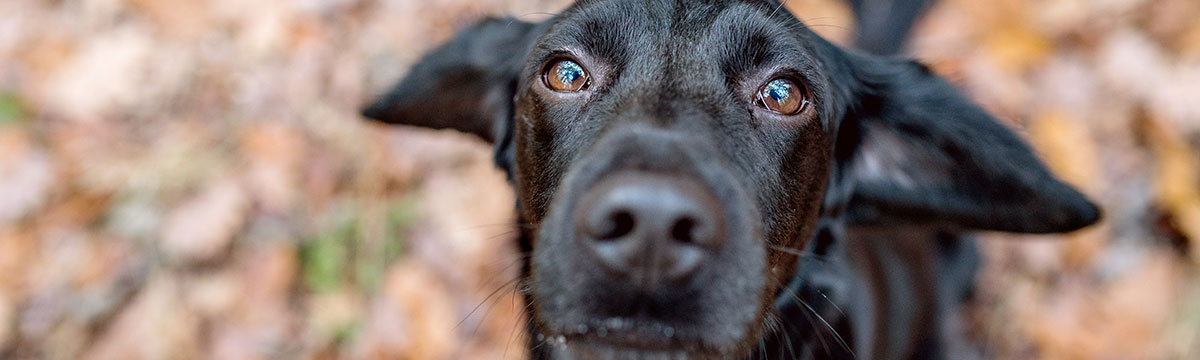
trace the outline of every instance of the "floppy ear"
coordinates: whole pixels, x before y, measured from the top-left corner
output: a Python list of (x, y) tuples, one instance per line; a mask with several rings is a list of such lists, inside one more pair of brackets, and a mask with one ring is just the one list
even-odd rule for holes
[(860, 85), (852, 106), (839, 131), (839, 167), (844, 181), (850, 181), (853, 193), (845, 212), (850, 223), (867, 224), (944, 222), (961, 228), (1030, 233), (1048, 233), (1072, 231), (1097, 222), (1100, 210), (1072, 187), (1056, 179), (1019, 137), (961, 94), (950, 84), (916, 62), (852, 55)]
[(457, 34), (452, 40), (424, 56), (397, 85), (363, 110), (363, 116), (387, 123), (409, 125), (440, 129), (452, 129), (476, 135), (485, 140), (496, 144), (496, 163), (507, 170), (511, 162), (512, 103), (517, 83), (517, 77), (526, 54), (535, 37), (536, 25), (512, 19), (484, 19)]
[(932, 4), (934, 0), (850, 0), (857, 26), (855, 47), (873, 54), (886, 55), (899, 53), (902, 49), (915, 22)]

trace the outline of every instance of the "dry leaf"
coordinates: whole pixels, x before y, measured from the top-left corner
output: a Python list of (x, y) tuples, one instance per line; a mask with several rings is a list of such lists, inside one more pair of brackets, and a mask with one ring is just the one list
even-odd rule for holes
[(198, 195), (170, 211), (162, 231), (161, 245), (163, 252), (175, 261), (190, 262), (200, 262), (213, 260), (225, 252), (244, 223), (248, 205), (240, 183), (230, 178), (213, 184)]
[(121, 314), (117, 316), (96, 342), (86, 353), (85, 359), (142, 360), (177, 359), (193, 357), (198, 353), (200, 324), (197, 318), (180, 305), (182, 302), (178, 295), (180, 280), (169, 275), (159, 275), (151, 280)]
[[(385, 284), (384, 295), (388, 305), (400, 310), (406, 326), (402, 334), (382, 334), (403, 341), (403, 345), (398, 347), (399, 353), (382, 354), (378, 351), (368, 351), (369, 354), (386, 358), (429, 359), (450, 359), (456, 347), (456, 329), (459, 318), (453, 306), (453, 299), (435, 275), (421, 264), (409, 261), (396, 266), (390, 270)], [(380, 339), (382, 343), (386, 343), (387, 339)]]
[(0, 349), (8, 348), (14, 339), (14, 334), (13, 330), (16, 326), (15, 320), (16, 316), (16, 307), (12, 300), (4, 292), (0, 292)]
[(205, 34), (219, 29), (214, 23), (208, 1), (200, 0), (176, 0), (172, 1), (156, 0), (132, 0), (129, 5), (146, 16), (153, 22), (157, 29), (166, 35), (175, 37), (180, 40), (194, 40)]
[(47, 155), (33, 149), (25, 137), (11, 129), (0, 128), (0, 199), (4, 199), (0, 204), (0, 226), (14, 221), (26, 215), (31, 211), (45, 203), (53, 181), (53, 165)]
[(294, 314), (290, 314), (289, 295), (294, 285), (297, 272), (297, 251), (294, 245), (282, 242), (273, 242), (260, 246), (250, 247), (243, 253), (244, 258), (238, 259), (232, 269), (238, 274), (235, 293), (237, 297), (230, 310), (216, 315), (218, 326), (213, 329), (210, 359), (270, 359), (272, 354), (289, 345), (298, 346), (302, 340), (295, 336), (292, 320)]
[[(1043, 34), (1031, 28), (1014, 25), (1010, 27), (1004, 27), (986, 34), (983, 40), (991, 58), (1003, 68), (1015, 73), (1019, 73), (1043, 62), (1049, 55), (1053, 45), (1051, 41)], [(1020, 25), (1019, 21), (1014, 23)]]
[[(509, 15), (535, 23), (566, 6), (570, 0), (301, 0), (156, 0), (0, 1), (0, 97), (19, 99), (26, 119), (0, 130), (0, 272), (0, 311), (0, 354), (41, 358), (78, 358), (83, 350), (98, 358), (322, 359), (342, 356), (371, 359), (518, 359), (523, 357), (522, 303), (505, 289), (488, 301), (487, 296), (515, 275), (511, 188), (491, 163), (492, 147), (462, 134), (411, 129), (367, 131), (355, 108), (397, 80), (422, 55), (483, 15)], [(981, 241), (987, 261), (980, 279), (981, 325), (997, 358), (1194, 358), (1200, 323), (1177, 290), (1199, 282), (1177, 270), (1185, 260), (1167, 255), (1146, 224), (1146, 208), (1157, 207), (1195, 243), (1200, 127), (1200, 4), (1193, 0), (938, 0), (918, 24), (911, 44), (918, 55), (999, 118), (1023, 129), (1054, 171), (1107, 207), (1104, 224), (1066, 237), (991, 235)], [(355, 215), (347, 252), (372, 252), (388, 246), (402, 249), (401, 264), (369, 264), (387, 270), (377, 291), (355, 283), (339, 284), (334, 293), (311, 294), (301, 286), (297, 244), (326, 231), (316, 219), (336, 205)], [(784, 4), (818, 33), (845, 44), (855, 32), (845, 0), (789, 0)], [(390, 201), (399, 197), (418, 205), (420, 218), (413, 227), (384, 225)], [(160, 253), (168, 260), (165, 269), (135, 267)], [(134, 295), (128, 289), (142, 286), (144, 270), (152, 281)], [(1150, 113), (1150, 126), (1139, 122), (1137, 112)], [(1164, 319), (1173, 321), (1171, 333), (1163, 333)]]
[[(1062, 111), (1056, 110), (1049, 110), (1044, 112), (1033, 121), (1029, 132), (1034, 144), (1051, 170), (1064, 181), (1088, 192), (1100, 187), (1094, 174), (1101, 173), (1096, 156), (1098, 154), (1087, 127), (1081, 122), (1071, 118)], [(1064, 253), (1066, 263), (1073, 268), (1080, 268), (1090, 264), (1093, 260), (1104, 248), (1104, 233), (1095, 228), (1086, 231), (1069, 234), (1067, 247)]]
[(303, 141), (294, 129), (282, 124), (272, 123), (252, 127), (244, 133), (242, 143), (242, 150), (250, 166), (247, 176), (247, 186), (257, 201), (266, 211), (274, 213), (287, 213), (295, 203), (298, 189), (297, 182), (300, 164), (305, 150)]
[(1190, 147), (1180, 133), (1171, 130), (1153, 116), (1149, 116), (1145, 121), (1147, 137), (1159, 159), (1157, 173), (1159, 191), (1158, 201), (1174, 218), (1176, 225), (1190, 241), (1191, 256), (1194, 263), (1200, 264), (1200, 158), (1195, 150)]
[(92, 121), (111, 113), (119, 107), (131, 105), (137, 101), (144, 74), (155, 48), (154, 42), (148, 35), (130, 26), (96, 34), (86, 42), (74, 56), (46, 80), (45, 91), (34, 98), (35, 103), (47, 109), (57, 110), (69, 118)]

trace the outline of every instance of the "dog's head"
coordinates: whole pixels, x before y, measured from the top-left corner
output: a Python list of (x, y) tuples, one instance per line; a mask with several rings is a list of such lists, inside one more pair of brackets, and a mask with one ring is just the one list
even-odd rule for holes
[(520, 222), (530, 226), (530, 270), (526, 273), (537, 334), (560, 341), (546, 347), (557, 357), (640, 356), (727, 358), (749, 353), (759, 340), (780, 288), (793, 274), (797, 257), (820, 227), (856, 223), (922, 223), (953, 228), (1029, 232), (1056, 232), (1076, 229), (1096, 221), (1099, 211), (1077, 192), (1054, 178), (1020, 139), (928, 69), (915, 62), (872, 57), (838, 48), (815, 35), (776, 1), (583, 0), (547, 21), (536, 25), (510, 19), (488, 19), (468, 29), (421, 61), (398, 86), (366, 110), (364, 115), (387, 122), (469, 131), (495, 144), (497, 164), (507, 171), (516, 189)]

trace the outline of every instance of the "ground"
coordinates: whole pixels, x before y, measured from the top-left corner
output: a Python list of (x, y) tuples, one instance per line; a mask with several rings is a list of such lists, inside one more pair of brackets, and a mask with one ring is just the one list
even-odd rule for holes
[[(516, 359), (523, 354), (518, 302), (513, 294), (512, 197), (501, 173), (491, 167), (488, 145), (462, 134), (367, 124), (356, 109), (398, 78), (424, 52), (483, 15), (510, 15), (533, 22), (565, 6), (563, 1), (423, 0), (9, 0), (0, 2), (0, 302), (0, 359), (295, 359), (299, 358)], [(1079, 187), (1105, 207), (1104, 223), (1065, 237), (984, 234), (985, 266), (968, 330), (1001, 359), (1184, 359), (1200, 357), (1200, 185), (1200, 2), (1190, 0), (941, 0), (920, 23), (909, 50), (1025, 136), (1063, 179)], [(829, 0), (789, 0), (786, 6), (821, 34), (844, 44), (855, 28), (844, 3)]]

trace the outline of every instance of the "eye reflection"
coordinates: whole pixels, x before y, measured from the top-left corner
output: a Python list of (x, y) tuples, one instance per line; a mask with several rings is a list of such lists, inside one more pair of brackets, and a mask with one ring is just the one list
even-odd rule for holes
[(787, 100), (790, 96), (790, 92), (792, 85), (783, 80), (775, 80), (768, 83), (767, 87), (767, 91), (770, 96), (776, 101), (782, 101)]
[(587, 85), (589, 78), (587, 71), (579, 64), (570, 60), (562, 60), (549, 67), (543, 76), (548, 87), (556, 91), (565, 92), (574, 92), (581, 91)]
[(809, 103), (804, 97), (804, 95), (800, 88), (794, 82), (784, 79), (774, 79), (763, 85), (760, 89), (757, 95), (757, 101), (759, 105), (764, 107), (773, 112), (785, 115), (794, 115), (804, 110)]
[(577, 64), (573, 62), (561, 62), (558, 67), (557, 74), (560, 82), (565, 83), (573, 83), (585, 75), (582, 68)]

